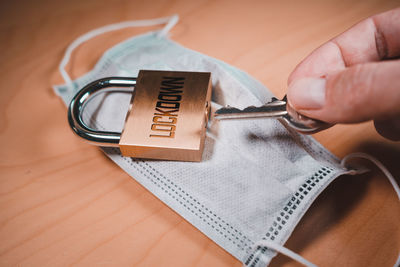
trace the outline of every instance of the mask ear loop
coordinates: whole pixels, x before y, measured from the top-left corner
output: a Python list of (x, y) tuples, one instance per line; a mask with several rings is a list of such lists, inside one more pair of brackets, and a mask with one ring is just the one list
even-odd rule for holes
[[(358, 158), (366, 159), (370, 161), (378, 167), (384, 174), (388, 179), (395, 191), (399, 200), (400, 200), (400, 188), (393, 176), (383, 164), (378, 160), (372, 156), (365, 153), (353, 153), (346, 156), (342, 159), (341, 164), (342, 167), (346, 167), (346, 165), (349, 159)], [(393, 266), (395, 267), (400, 266), (400, 251), (396, 262)]]
[[(256, 245), (253, 246), (253, 251), (258, 249), (260, 247), (264, 247), (277, 252), (284, 255), (305, 266), (310, 267), (316, 267), (318, 266), (310, 262), (298, 254), (287, 248), (272, 241), (266, 240), (264, 239), (254, 244)], [(256, 258), (257, 257), (253, 257), (253, 259), (248, 263), (243, 265), (244, 267), (247, 266), (252, 266), (252, 264)]]
[(69, 90), (72, 83), (72, 81), (69, 75), (65, 69), (70, 59), (73, 50), (83, 43), (95, 37), (104, 33), (125, 28), (132, 27), (140, 27), (158, 25), (162, 24), (166, 24), (163, 29), (156, 35), (160, 38), (166, 36), (179, 20), (179, 15), (173, 15), (173, 16), (161, 18), (145, 20), (128, 21), (109, 25), (98, 28), (88, 32), (80, 36), (71, 43), (67, 48), (61, 61), (59, 65), (59, 70)]
[[(359, 158), (366, 159), (370, 161), (378, 167), (384, 174), (389, 180), (397, 195), (400, 201), (400, 188), (393, 176), (381, 162), (372, 156), (364, 153), (353, 153), (344, 157), (341, 162), (341, 166), (344, 168), (348, 168), (346, 166), (350, 159)], [(318, 266), (310, 262), (298, 254), (288, 249), (287, 248), (276, 243), (268, 240), (261, 240), (254, 245), (253, 250), (257, 250), (258, 247), (265, 247), (280, 253), (308, 267), (315, 267)], [(400, 252), (396, 262), (393, 267), (400, 266)], [(256, 257), (252, 257), (254, 258), (247, 264), (247, 266), (251, 266), (254, 261)], [(356, 172), (353, 173), (356, 174)]]
[(372, 156), (365, 153), (361, 153), (359, 152), (357, 153), (353, 153), (346, 156), (342, 159), (341, 164), (342, 167), (346, 168), (346, 165), (349, 160), (349, 159), (358, 158), (366, 159), (370, 161), (378, 167), (384, 174), (387, 177), (395, 191), (397, 195), (399, 200), (400, 200), (400, 190), (399, 186), (393, 176), (381, 162)]

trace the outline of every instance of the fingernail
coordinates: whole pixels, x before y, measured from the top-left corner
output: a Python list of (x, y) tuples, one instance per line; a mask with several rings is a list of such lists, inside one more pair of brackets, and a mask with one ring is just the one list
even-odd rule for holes
[(325, 104), (325, 86), (326, 82), (325, 79), (319, 78), (313, 78), (310, 77), (306, 78), (302, 78), (294, 81), (289, 85), (288, 90), (288, 97), (291, 106), (298, 110), (317, 109), (322, 108)]

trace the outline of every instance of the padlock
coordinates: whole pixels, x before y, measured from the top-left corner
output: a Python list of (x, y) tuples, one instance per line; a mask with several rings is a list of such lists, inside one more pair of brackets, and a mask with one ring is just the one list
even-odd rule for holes
[[(212, 84), (210, 72), (159, 71), (147, 70), (141, 70), (137, 78), (115, 77), (104, 78), (90, 83), (77, 93), (72, 100), (69, 107), (68, 118), (70, 126), (77, 135), (96, 145), (119, 147), (123, 156), (146, 159), (153, 159), (187, 161), (201, 161), (207, 124), (210, 112)], [(85, 124), (82, 118), (82, 113), (87, 102), (95, 95), (102, 92), (117, 90), (130, 91), (134, 86), (131, 102), (122, 133), (93, 130)]]

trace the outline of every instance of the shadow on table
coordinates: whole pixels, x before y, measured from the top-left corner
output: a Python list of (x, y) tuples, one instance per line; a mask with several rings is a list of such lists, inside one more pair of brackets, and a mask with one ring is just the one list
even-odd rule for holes
[[(297, 253), (301, 254), (305, 247), (311, 246), (315, 243), (317, 239), (327, 234), (331, 228), (336, 226), (349, 215), (356, 206), (360, 203), (367, 193), (368, 184), (374, 179), (380, 179), (384, 177), (382, 173), (374, 166), (365, 160), (361, 161), (373, 171), (363, 174), (354, 176), (346, 175), (339, 177), (333, 182), (326, 189), (315, 201), (302, 219), (289, 239), (286, 243), (285, 246)], [(385, 165), (395, 178), (398, 184), (400, 183), (400, 169), (398, 165), (400, 156), (400, 145), (394, 143), (391, 145), (375, 142), (361, 144), (355, 151), (367, 153), (375, 157)], [(283, 255), (279, 255), (272, 260), (270, 266), (274, 267), (281, 266), (293, 261)]]

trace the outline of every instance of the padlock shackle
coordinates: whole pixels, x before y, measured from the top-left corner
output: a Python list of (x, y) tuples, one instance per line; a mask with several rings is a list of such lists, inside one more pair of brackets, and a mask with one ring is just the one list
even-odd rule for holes
[(120, 139), (121, 133), (117, 132), (100, 131), (92, 129), (85, 124), (82, 118), (83, 111), (87, 103), (97, 94), (111, 91), (132, 92), (132, 87), (136, 86), (136, 78), (128, 77), (107, 77), (95, 81), (87, 85), (83, 88), (75, 95), (70, 103), (68, 113), (68, 118), (70, 126), (77, 135), (85, 139), (96, 146), (118, 147)]

